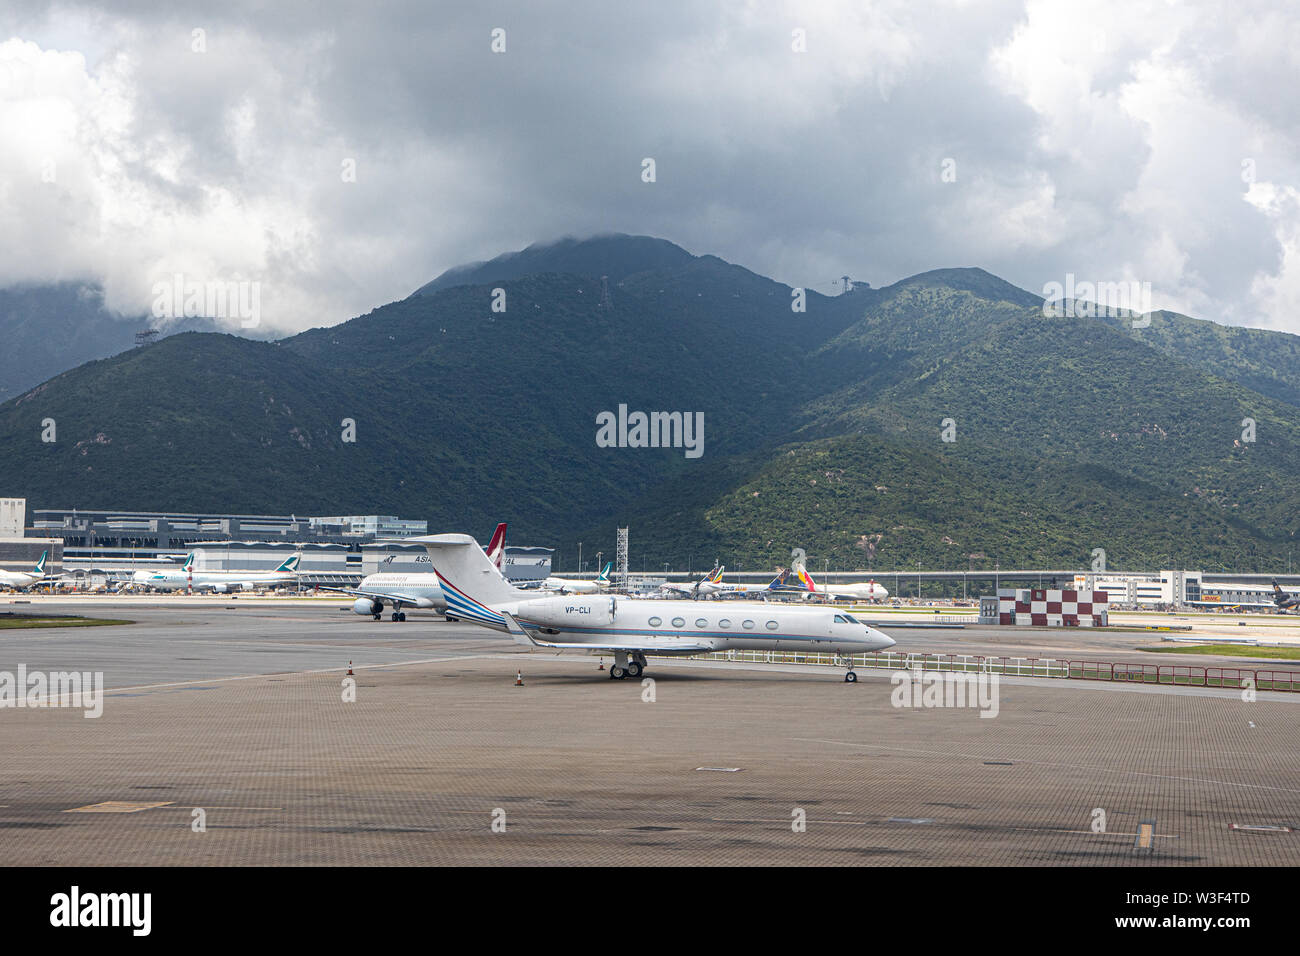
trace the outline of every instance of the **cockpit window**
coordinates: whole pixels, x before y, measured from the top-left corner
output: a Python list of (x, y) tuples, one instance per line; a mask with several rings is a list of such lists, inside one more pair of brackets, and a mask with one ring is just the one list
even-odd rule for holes
[(849, 623), (860, 624), (858, 623), (862, 623), (856, 619), (853, 615), (845, 613), (844, 616)]
[(845, 615), (841, 614), (836, 614), (834, 617), (834, 623), (849, 623)]

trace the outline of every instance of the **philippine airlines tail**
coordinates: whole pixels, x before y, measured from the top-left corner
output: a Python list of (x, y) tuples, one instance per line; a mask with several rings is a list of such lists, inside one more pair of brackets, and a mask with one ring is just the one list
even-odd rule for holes
[(489, 560), (500, 570), (503, 565), (504, 551), (507, 522), (498, 524), (485, 552)]

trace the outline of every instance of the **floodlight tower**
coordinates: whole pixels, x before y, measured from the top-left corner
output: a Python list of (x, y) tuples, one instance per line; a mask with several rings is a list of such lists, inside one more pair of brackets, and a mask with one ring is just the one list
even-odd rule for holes
[(621, 589), (626, 590), (628, 578), (628, 560), (629, 556), (628, 543), (628, 528), (624, 527), (617, 530), (616, 556), (618, 581)]

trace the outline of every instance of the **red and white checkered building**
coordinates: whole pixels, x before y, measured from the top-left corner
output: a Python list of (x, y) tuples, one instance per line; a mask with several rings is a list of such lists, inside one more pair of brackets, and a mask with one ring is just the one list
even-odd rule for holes
[(1108, 617), (1108, 593), (1104, 591), (1081, 591), (1070, 589), (1000, 589), (998, 593), (999, 608), (998, 621), (1003, 625), (1058, 626), (1106, 626)]

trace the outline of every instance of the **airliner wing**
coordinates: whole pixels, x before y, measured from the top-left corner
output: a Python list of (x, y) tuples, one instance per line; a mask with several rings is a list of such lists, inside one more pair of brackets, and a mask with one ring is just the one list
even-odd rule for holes
[(507, 629), (516, 642), (549, 649), (601, 650), (614, 651), (638, 651), (657, 654), (678, 654), (687, 655), (710, 652), (717, 649), (717, 642), (706, 639), (683, 639), (670, 637), (654, 638), (641, 638), (634, 641), (584, 642), (552, 642), (532, 636), (510, 613), (501, 612), (507, 623)]
[[(433, 607), (433, 602), (426, 598), (418, 598), (410, 595), (366, 589), (352, 589), (336, 587), (321, 586), (321, 590), (331, 591), (361, 597), (375, 598), (395, 603), (399, 603), (414, 607), (426, 608)], [(427, 601), (427, 604), (421, 604), (420, 601)]]

